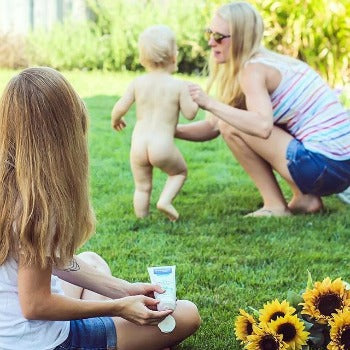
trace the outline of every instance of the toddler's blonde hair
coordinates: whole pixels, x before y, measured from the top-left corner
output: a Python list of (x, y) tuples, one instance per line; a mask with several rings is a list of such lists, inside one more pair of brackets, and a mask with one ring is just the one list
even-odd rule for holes
[(176, 42), (175, 36), (173, 32), (168, 26), (162, 25), (156, 25), (147, 28), (139, 37), (139, 47), (140, 63), (146, 68), (163, 68), (175, 63), (176, 51), (177, 51)]

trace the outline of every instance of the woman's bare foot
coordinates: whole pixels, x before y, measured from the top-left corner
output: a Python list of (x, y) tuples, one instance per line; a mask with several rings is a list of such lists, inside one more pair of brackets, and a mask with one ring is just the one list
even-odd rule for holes
[(288, 208), (278, 209), (274, 209), (264, 208), (265, 207), (261, 208), (256, 211), (250, 213), (244, 216), (245, 217), (276, 217), (289, 216), (292, 214)]
[(175, 208), (170, 204), (159, 203), (158, 201), (157, 205), (157, 209), (164, 213), (168, 217), (170, 221), (176, 221), (179, 217), (179, 215)]
[(290, 202), (288, 204), (289, 209), (294, 213), (315, 213), (319, 212), (323, 210), (323, 205), (322, 200), (320, 197), (313, 195), (306, 194), (303, 194), (299, 195), (294, 195)]

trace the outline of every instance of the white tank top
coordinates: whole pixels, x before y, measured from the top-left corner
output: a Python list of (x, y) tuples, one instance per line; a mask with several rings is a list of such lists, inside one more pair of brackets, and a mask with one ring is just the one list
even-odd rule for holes
[[(28, 320), (23, 317), (18, 296), (18, 284), (17, 280), (18, 274), (18, 263), (13, 259), (8, 259), (4, 264), (0, 266), (0, 350), (16, 350), (20, 349), (31, 350), (51, 350), (65, 341), (69, 333), (70, 325), (70, 321), (50, 321)], [(63, 294), (59, 279), (55, 276), (51, 277), (51, 293)]]

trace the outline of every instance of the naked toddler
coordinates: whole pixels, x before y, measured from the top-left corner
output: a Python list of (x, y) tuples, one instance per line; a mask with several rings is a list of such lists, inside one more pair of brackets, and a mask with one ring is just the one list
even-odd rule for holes
[(174, 78), (170, 75), (177, 69), (176, 59), (177, 55), (177, 48), (174, 34), (167, 26), (159, 25), (147, 28), (139, 37), (139, 46), (140, 62), (146, 69), (147, 73), (135, 79), (129, 86), (125, 94), (117, 102), (112, 111), (112, 127), (118, 131), (122, 130), (126, 125), (123, 117), (135, 101), (136, 105), (136, 123), (133, 131), (130, 157), (131, 167), (135, 184), (135, 189), (133, 202), (136, 216), (142, 218), (148, 215), (152, 184), (152, 172), (154, 166), (168, 174), (168, 178), (157, 204), (157, 208), (168, 216), (170, 220), (175, 221), (180, 216), (171, 203), (183, 185), (187, 175), (187, 167), (184, 159), (174, 143), (174, 136), (180, 110), (186, 119), (193, 120), (198, 110), (198, 106), (192, 99), (186, 82)]

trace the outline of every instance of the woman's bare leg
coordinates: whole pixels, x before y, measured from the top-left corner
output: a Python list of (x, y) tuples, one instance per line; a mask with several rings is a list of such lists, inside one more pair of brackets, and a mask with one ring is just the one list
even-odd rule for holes
[(247, 215), (251, 216), (282, 216), (290, 214), (285, 200), (275, 177), (271, 165), (250, 148), (246, 142), (241, 138), (233, 128), (228, 126), (222, 127), (222, 124), (220, 123), (222, 129), (221, 133), (225, 141), (233, 154), (238, 161), (251, 178), (259, 191), (262, 197), (264, 204), (262, 209)]
[[(322, 208), (322, 202), (320, 198), (316, 196), (303, 194), (298, 188), (291, 176), (287, 165), (286, 152), (288, 145), (293, 138), (292, 136), (280, 128), (274, 126), (269, 139), (264, 139), (252, 136), (239, 132), (232, 128), (225, 127), (223, 131), (223, 136), (230, 149), (253, 180), (263, 198), (264, 204), (264, 208), (270, 209), (274, 212), (284, 212), (288, 213), (289, 209), (295, 211), (297, 206), (299, 210), (306, 213), (318, 211)], [(272, 172), (272, 168), (276, 170), (289, 184), (293, 192), (293, 199), (287, 206), (277, 182)]]
[(294, 186), (290, 185), (293, 193), (293, 197), (288, 204), (289, 209), (294, 213), (315, 213), (321, 211), (323, 208), (323, 203), (321, 197), (320, 197), (313, 195), (307, 194), (303, 194), (296, 185)]

